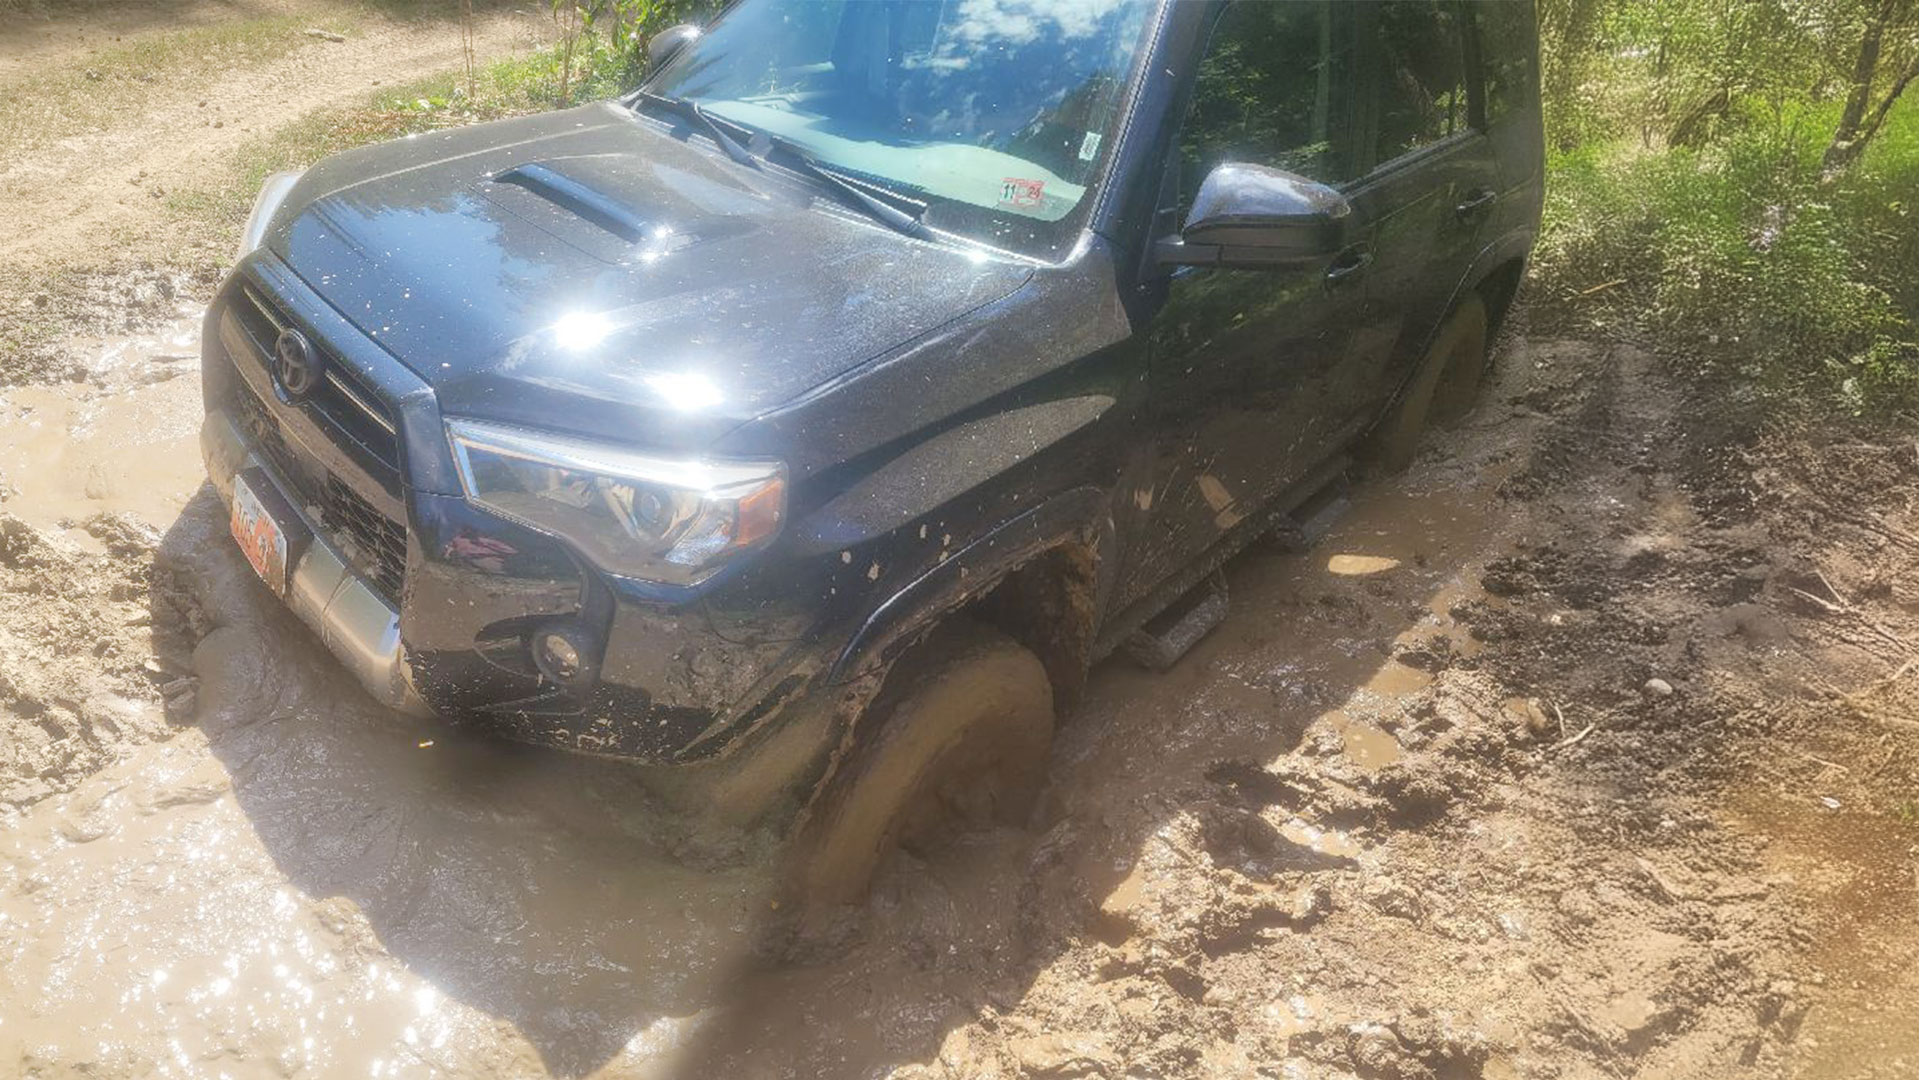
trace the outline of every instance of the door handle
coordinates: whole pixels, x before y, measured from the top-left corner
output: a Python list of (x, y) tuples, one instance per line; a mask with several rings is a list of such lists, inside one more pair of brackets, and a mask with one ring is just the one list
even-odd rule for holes
[(1489, 189), (1482, 189), (1475, 192), (1466, 200), (1455, 207), (1456, 215), (1463, 220), (1469, 219), (1484, 213), (1490, 209), (1498, 197), (1497, 192)]
[(1371, 247), (1359, 246), (1341, 251), (1325, 273), (1325, 287), (1329, 290), (1344, 288), (1356, 282), (1373, 262), (1375, 257)]

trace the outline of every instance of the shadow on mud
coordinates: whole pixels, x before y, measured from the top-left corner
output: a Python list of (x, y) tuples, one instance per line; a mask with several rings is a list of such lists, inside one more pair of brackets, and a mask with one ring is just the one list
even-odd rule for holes
[(219, 503), (208, 488), (197, 496), (163, 541), (163, 564), (190, 584), (214, 626), (194, 652), (200, 682), (197, 722), (229, 775), (238, 802), (282, 874), (313, 898), (346, 897), (361, 909), (386, 950), (448, 996), (515, 1025), (555, 1074), (581, 1076), (638, 1043), (672, 1043), (679, 1022), (713, 1008), (748, 945), (750, 913), (764, 907), (764, 877), (738, 857), (729, 868), (695, 870), (672, 856), (680, 835), (621, 765), (474, 739), (436, 722), (411, 720), (375, 706), (321, 646), (254, 578), (227, 540)]

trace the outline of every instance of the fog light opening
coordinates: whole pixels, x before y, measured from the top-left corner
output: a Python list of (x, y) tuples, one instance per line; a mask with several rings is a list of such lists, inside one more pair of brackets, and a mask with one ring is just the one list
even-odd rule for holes
[(532, 637), (531, 650), (535, 664), (543, 676), (564, 689), (577, 692), (589, 687), (595, 679), (594, 660), (597, 651), (592, 640), (585, 630), (576, 624), (562, 623), (541, 627)]

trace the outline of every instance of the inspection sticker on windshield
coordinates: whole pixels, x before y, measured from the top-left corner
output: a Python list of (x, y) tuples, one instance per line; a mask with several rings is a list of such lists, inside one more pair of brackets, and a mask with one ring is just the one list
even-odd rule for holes
[(1031, 209), (1041, 205), (1044, 192), (1044, 181), (1018, 178), (1003, 178), (1000, 199), (1000, 204), (1019, 209)]
[(1096, 157), (1101, 140), (1101, 136), (1098, 132), (1088, 131), (1084, 137), (1078, 153), (1078, 159), (1082, 162), (1090, 162)]

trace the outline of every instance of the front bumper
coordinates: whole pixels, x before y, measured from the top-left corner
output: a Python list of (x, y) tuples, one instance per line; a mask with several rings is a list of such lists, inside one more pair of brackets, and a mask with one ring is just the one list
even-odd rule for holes
[(257, 468), (278, 487), (313, 538), (288, 571), (287, 604), (300, 619), (321, 636), (323, 643), (382, 705), (413, 715), (428, 715), (433, 712), (415, 689), (400, 633), (400, 616), (366, 579), (353, 572), (343, 554), (329, 542), (319, 523), (308, 518), (291, 495), (290, 484), (246, 445), (238, 428), (224, 409), (209, 410), (201, 428), (202, 452), (210, 480), (228, 506), (232, 505), (234, 477), (245, 468)]

